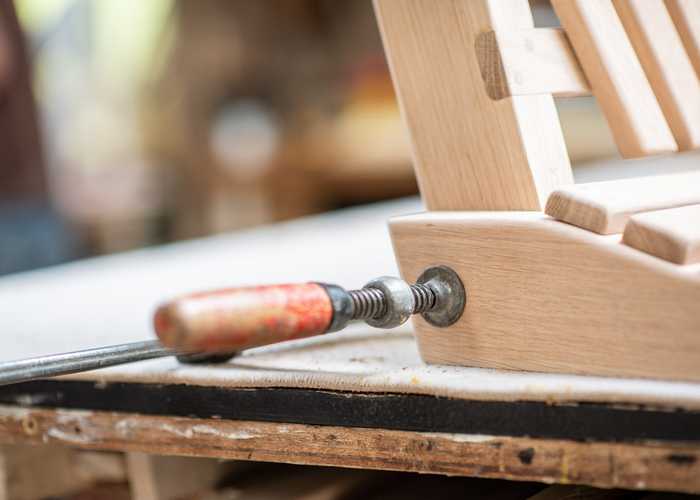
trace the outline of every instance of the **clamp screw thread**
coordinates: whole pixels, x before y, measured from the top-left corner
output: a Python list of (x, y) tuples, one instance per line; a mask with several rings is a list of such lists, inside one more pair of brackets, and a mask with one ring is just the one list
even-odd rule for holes
[(410, 286), (414, 301), (414, 305), (413, 314), (418, 314), (432, 310), (436, 307), (438, 300), (436, 291), (428, 286), (423, 284), (415, 284)]
[[(381, 290), (373, 288), (365, 288), (358, 290), (351, 290), (348, 292), (352, 301), (353, 307), (353, 311), (352, 320), (362, 320), (381, 317), (385, 314), (387, 305), (386, 297)], [(422, 284), (415, 284), (410, 286), (411, 291), (414, 301), (414, 305), (412, 314), (417, 314), (432, 310), (437, 305), (437, 293), (431, 288)]]
[(348, 292), (352, 301), (353, 309), (352, 320), (364, 320), (382, 316), (385, 312), (386, 308), (386, 300), (382, 291), (372, 288), (364, 288), (359, 290), (351, 290)]

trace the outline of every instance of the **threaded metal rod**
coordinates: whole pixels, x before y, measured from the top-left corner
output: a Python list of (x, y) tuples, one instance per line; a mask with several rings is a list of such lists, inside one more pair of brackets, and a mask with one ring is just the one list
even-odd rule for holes
[(414, 307), (413, 314), (418, 314), (429, 311), (435, 308), (437, 304), (437, 294), (433, 289), (423, 284), (415, 284), (410, 286), (414, 301)]
[[(352, 290), (348, 292), (353, 304), (353, 311), (352, 320), (362, 320), (380, 317), (385, 314), (386, 308), (386, 299), (382, 291), (374, 288), (364, 288), (359, 290)], [(432, 310), (437, 305), (437, 296), (434, 290), (427, 286), (422, 284), (415, 284), (410, 286), (414, 301), (413, 314), (417, 314)]]
[(348, 292), (352, 301), (353, 309), (352, 320), (363, 320), (382, 316), (385, 312), (386, 308), (386, 300), (382, 291), (371, 288), (365, 288), (358, 290), (352, 290)]

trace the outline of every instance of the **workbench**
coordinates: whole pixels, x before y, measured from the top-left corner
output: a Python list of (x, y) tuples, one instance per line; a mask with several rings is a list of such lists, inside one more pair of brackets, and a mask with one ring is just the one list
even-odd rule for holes
[[(81, 374), (0, 387), (0, 443), (7, 445), (63, 445), (76, 448), (403, 471), (638, 489), (700, 492), (700, 385), (695, 383), (531, 373), (422, 364), (410, 327), (385, 332), (358, 325), (345, 332), (249, 350), (224, 365), (186, 366), (169, 357)], [(56, 352), (153, 338), (150, 321), (155, 306), (167, 298), (195, 290), (259, 283), (322, 281), (357, 288), (373, 277), (397, 272), (385, 224), (388, 217), (422, 210), (416, 198), (345, 210), (253, 230), (94, 259), (0, 279), (0, 331), (4, 332), (1, 361)]]

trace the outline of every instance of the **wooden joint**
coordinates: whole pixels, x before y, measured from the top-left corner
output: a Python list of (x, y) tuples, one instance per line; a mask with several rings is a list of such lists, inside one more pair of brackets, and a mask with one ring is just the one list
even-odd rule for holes
[(504, 32), (491, 31), (480, 33), (475, 39), (475, 51), (486, 92), (491, 99), (498, 100), (513, 96), (524, 95), (549, 94), (558, 97), (591, 96), (591, 88), (570, 45), (566, 34), (562, 29), (552, 28), (534, 28)]

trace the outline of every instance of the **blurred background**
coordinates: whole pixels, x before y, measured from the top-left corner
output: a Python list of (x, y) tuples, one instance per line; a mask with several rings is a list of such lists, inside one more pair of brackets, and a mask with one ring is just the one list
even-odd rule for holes
[[(407, 138), (398, 111), (370, 0), (148, 0), (0, 0), (0, 275), (77, 259), (239, 229), (363, 203), (417, 194)], [(617, 154), (605, 122), (591, 97), (557, 102), (572, 162), (579, 165)], [(557, 25), (547, 1), (533, 1), (537, 26)]]

